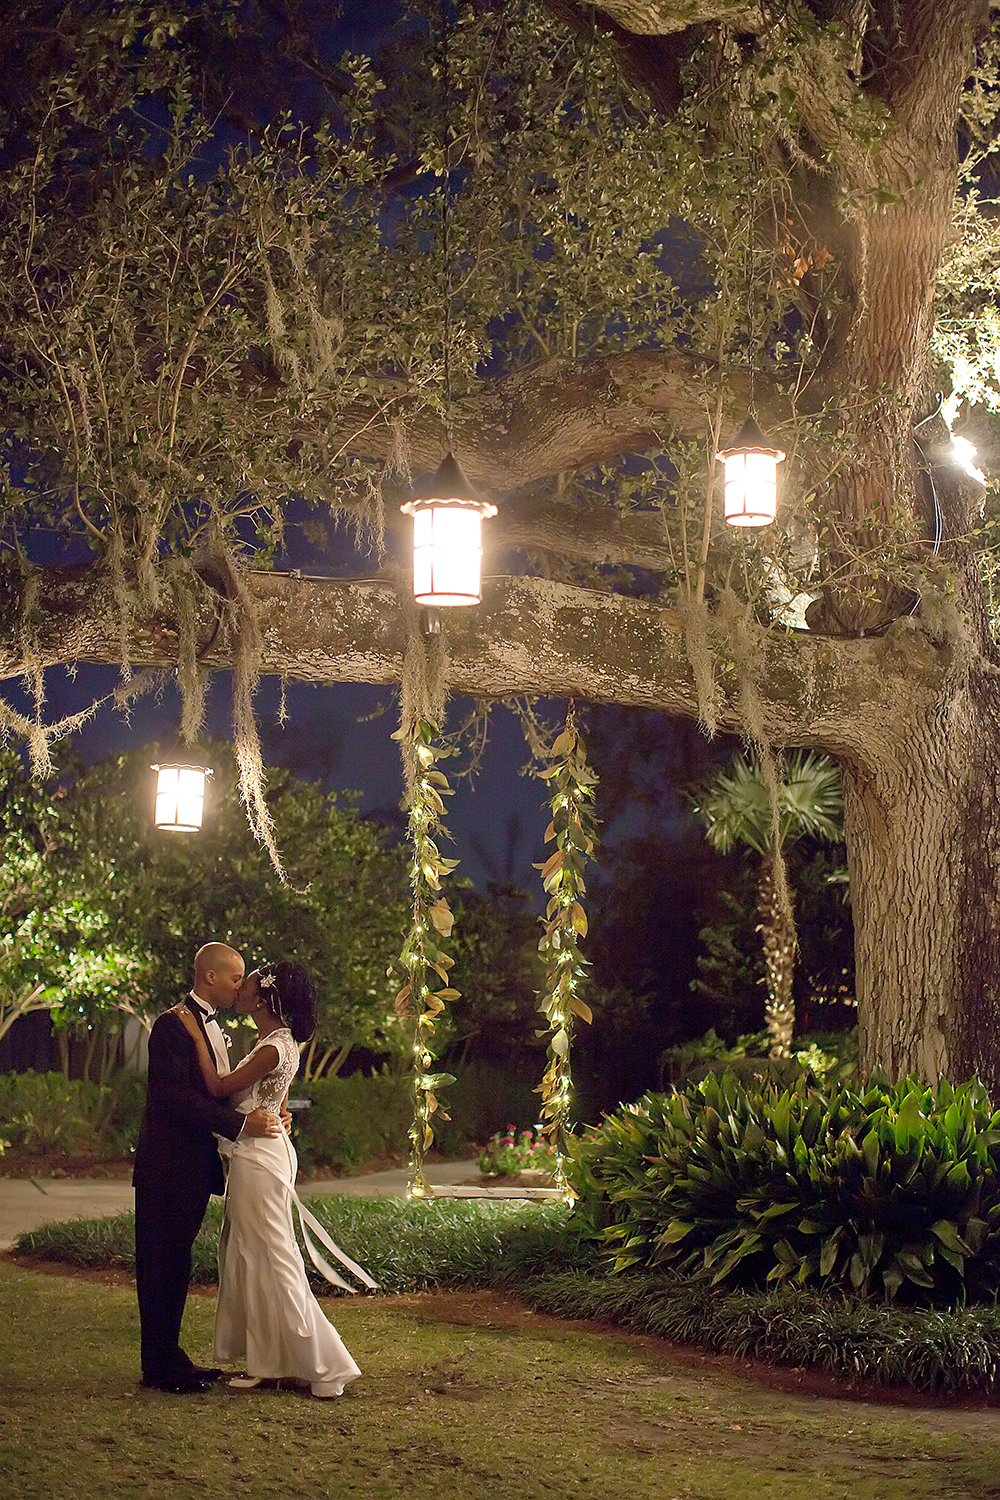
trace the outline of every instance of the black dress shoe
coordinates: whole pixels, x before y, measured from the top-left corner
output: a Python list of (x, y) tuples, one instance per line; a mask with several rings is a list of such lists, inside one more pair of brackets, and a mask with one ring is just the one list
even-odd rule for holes
[(187, 1373), (194, 1378), (207, 1382), (214, 1382), (222, 1378), (224, 1371), (218, 1368), (207, 1368), (192, 1366), (191, 1370)]
[(211, 1382), (198, 1378), (196, 1372), (192, 1373), (163, 1379), (142, 1378), (141, 1384), (144, 1388), (179, 1394), (203, 1393), (211, 1389)]

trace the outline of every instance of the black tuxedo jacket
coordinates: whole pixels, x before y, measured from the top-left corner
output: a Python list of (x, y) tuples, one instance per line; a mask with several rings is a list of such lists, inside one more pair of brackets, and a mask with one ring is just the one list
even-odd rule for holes
[[(158, 1016), (150, 1032), (147, 1097), (135, 1154), (133, 1184), (138, 1188), (156, 1190), (178, 1202), (206, 1200), (208, 1194), (224, 1192), (224, 1177), (214, 1133), (236, 1140), (246, 1117), (209, 1093), (202, 1077), (194, 1042), (177, 1016), (167, 1012)], [(204, 1023), (197, 1006), (189, 1005), (204, 1032)]]

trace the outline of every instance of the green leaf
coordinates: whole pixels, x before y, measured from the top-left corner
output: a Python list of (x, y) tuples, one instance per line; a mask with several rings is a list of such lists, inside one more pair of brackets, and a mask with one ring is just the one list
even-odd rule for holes
[(844, 1234), (842, 1227), (838, 1226), (834, 1231), (823, 1243), (820, 1257), (819, 1270), (821, 1277), (825, 1277), (829, 1275), (835, 1266), (840, 1248), (843, 1242)]
[(973, 1252), (958, 1232), (957, 1228), (950, 1220), (940, 1219), (931, 1226), (931, 1231), (943, 1245), (956, 1254), (964, 1256)]
[(665, 1246), (679, 1243), (689, 1234), (694, 1227), (693, 1222), (675, 1219), (670, 1221), (666, 1228), (658, 1238), (658, 1243)]

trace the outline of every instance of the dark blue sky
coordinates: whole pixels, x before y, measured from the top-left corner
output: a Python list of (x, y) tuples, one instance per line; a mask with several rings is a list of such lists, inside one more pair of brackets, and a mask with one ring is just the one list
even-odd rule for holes
[[(257, 702), (266, 760), (333, 789), (360, 792), (362, 812), (398, 813), (403, 791), (398, 745), (389, 737), (398, 724), (398, 692), (357, 683), (320, 685), (290, 682), (286, 688), (287, 724), (278, 724), (279, 686), (276, 677), (262, 678)], [(489, 880), (513, 881), (530, 891), (539, 878), (530, 865), (542, 857), (542, 838), (549, 816), (543, 805), (545, 788), (536, 778), (519, 774), (529, 756), (516, 717), (500, 704), (492, 710), (487, 748), (474, 781), (453, 776), (457, 761), (445, 766), (455, 787), (446, 821), (456, 843), (451, 855), (461, 858), (460, 872), (482, 889)], [(89, 763), (108, 754), (129, 752), (174, 736), (179, 720), (179, 693), (168, 680), (160, 694), (146, 694), (134, 704), (130, 722), (109, 703), (71, 739), (72, 745)], [(120, 679), (117, 669), (86, 666), (74, 673), (57, 667), (46, 673), (46, 718), (52, 721), (86, 706), (93, 698), (111, 694)], [(231, 740), (230, 674), (218, 672), (212, 680), (205, 734)], [(456, 699), (452, 710), (456, 721), (472, 706), (467, 700)]]

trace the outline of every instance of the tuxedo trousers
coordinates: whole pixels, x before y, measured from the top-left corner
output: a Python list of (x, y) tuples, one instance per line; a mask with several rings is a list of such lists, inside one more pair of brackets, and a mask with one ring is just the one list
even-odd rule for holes
[(210, 1195), (207, 1188), (201, 1193), (172, 1194), (161, 1187), (135, 1186), (135, 1229), (136, 1283), (140, 1320), (142, 1377), (148, 1381), (166, 1381), (186, 1374), (193, 1364), (180, 1347), (180, 1331), (192, 1268), (192, 1247), (203, 1220)]

